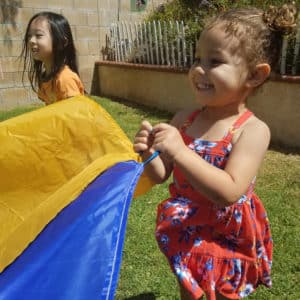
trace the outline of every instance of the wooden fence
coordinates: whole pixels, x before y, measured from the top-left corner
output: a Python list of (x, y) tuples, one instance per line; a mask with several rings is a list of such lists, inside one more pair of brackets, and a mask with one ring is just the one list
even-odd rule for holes
[(187, 67), (191, 66), (193, 62), (194, 48), (195, 42), (187, 43), (185, 36), (185, 27), (182, 21), (172, 21), (168, 22), (152, 21), (153, 22), (131, 23), (122, 22), (112, 24), (110, 28), (110, 32), (106, 39), (106, 50), (104, 51), (105, 59), (110, 60), (125, 62), (141, 63), (145, 64), (164, 65), (183, 67)]
[[(111, 25), (109, 33), (106, 37), (106, 47), (102, 49), (103, 59), (108, 60), (123, 62), (172, 66), (181, 67), (189, 67), (193, 64), (195, 48), (196, 36), (194, 41), (186, 41), (186, 28), (183, 21), (166, 21), (162, 22), (158, 21), (131, 23), (123, 22), (115, 23)], [(283, 44), (280, 71), (282, 75), (287, 74), (296, 75), (300, 75), (300, 56), (299, 52), (300, 44), (300, 22), (294, 38), (284, 37)]]

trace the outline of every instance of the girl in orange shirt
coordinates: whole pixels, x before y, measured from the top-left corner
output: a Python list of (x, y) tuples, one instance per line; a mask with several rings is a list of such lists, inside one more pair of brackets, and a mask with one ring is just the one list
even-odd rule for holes
[(38, 96), (46, 105), (71, 97), (84, 94), (84, 88), (79, 76), (77, 63), (76, 50), (74, 44), (70, 25), (64, 16), (51, 12), (40, 12), (32, 17), (29, 22), (25, 34), (21, 56), (24, 60), (24, 64), (23, 79), (27, 70), (29, 80), (34, 91), (38, 93)]

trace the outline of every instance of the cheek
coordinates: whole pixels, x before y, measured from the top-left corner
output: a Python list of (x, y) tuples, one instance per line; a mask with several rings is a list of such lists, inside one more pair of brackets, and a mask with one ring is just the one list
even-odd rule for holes
[(193, 83), (195, 79), (196, 73), (194, 68), (193, 67), (189, 70), (188, 75), (188, 80), (190, 84), (190, 86), (194, 87), (193, 86)]
[(221, 68), (223, 69), (214, 70), (216, 71), (212, 72), (212, 77), (214, 78), (215, 84), (217, 84), (221, 87), (226, 89), (230, 89), (235, 88), (239, 85), (241, 84), (244, 79), (244, 76), (241, 71), (233, 68)]
[(242, 70), (244, 71), (241, 71), (240, 75), (240, 79), (241, 83), (246, 83), (246, 81), (247, 81), (249, 77), (249, 73), (251, 73), (247, 70)]
[(227, 85), (229, 81), (232, 81), (231, 75), (229, 70), (224, 68), (225, 69), (221, 69), (219, 68), (220, 69), (215, 69), (210, 72), (210, 77), (214, 84), (223, 85)]
[(193, 67), (192, 66), (189, 70), (188, 75), (188, 79), (191, 80), (193, 79), (195, 71), (195, 68)]

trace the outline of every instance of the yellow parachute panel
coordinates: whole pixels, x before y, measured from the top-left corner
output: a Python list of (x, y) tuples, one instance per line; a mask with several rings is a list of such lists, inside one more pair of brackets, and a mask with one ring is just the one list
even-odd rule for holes
[[(107, 112), (97, 103), (85, 96), (78, 96), (47, 106), (0, 123), (0, 256), (0, 272), (18, 256), (56, 214), (78, 196), (88, 184), (109, 167), (120, 161), (134, 160), (138, 161), (139, 157), (133, 150), (132, 144), (123, 131)], [(140, 180), (134, 196), (144, 193), (153, 185), (149, 179), (143, 175)]]

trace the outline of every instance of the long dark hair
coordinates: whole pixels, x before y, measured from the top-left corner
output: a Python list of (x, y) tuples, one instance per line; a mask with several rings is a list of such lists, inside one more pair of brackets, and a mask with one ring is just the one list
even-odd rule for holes
[(29, 36), (29, 31), (32, 21), (38, 18), (43, 18), (47, 20), (49, 24), (50, 31), (52, 38), (53, 60), (54, 62), (48, 78), (54, 78), (64, 65), (68, 65), (70, 69), (79, 75), (77, 61), (76, 51), (70, 26), (66, 18), (59, 14), (51, 12), (41, 12), (34, 15), (30, 20), (27, 26), (26, 32), (23, 40), (23, 44), (20, 58), (24, 60), (23, 77), (22, 75), (23, 82), (25, 72), (28, 72), (28, 78), (33, 89), (35, 92), (43, 80), (43, 64), (41, 61), (33, 60), (28, 46)]

